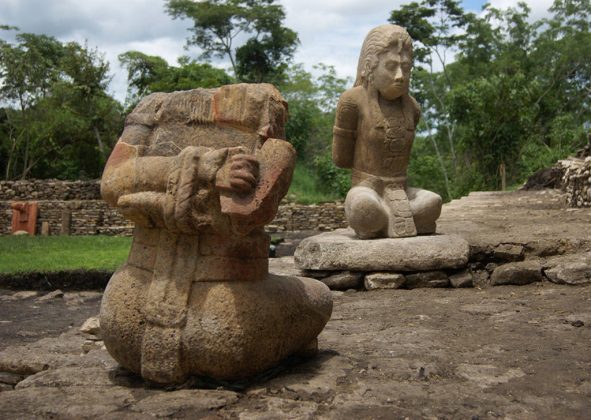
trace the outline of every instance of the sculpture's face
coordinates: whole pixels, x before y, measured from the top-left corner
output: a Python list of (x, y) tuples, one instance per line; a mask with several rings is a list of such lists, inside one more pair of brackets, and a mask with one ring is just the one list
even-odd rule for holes
[(379, 55), (379, 61), (377, 66), (374, 70), (372, 76), (372, 83), (374, 88), (377, 89), (382, 97), (388, 100), (393, 100), (408, 92), (409, 88), (410, 76), (412, 64), (410, 56), (404, 49), (397, 51), (394, 49), (389, 49)]

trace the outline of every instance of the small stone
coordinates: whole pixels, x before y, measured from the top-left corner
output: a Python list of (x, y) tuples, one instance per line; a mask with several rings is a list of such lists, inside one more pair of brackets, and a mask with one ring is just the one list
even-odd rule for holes
[(16, 236), (24, 236), (28, 235), (28, 232), (25, 230), (20, 230), (13, 232), (13, 235)]
[(499, 266), (495, 263), (487, 263), (485, 267), (486, 271), (490, 274), (490, 273), (494, 272), (494, 270)]
[(42, 302), (57, 298), (63, 298), (64, 296), (64, 292), (58, 289), (36, 299), (37, 302)]
[(406, 275), (406, 280), (405, 287), (409, 289), (420, 288), (437, 288), (448, 287), (450, 283), (449, 279), (446, 273), (441, 271), (432, 271), (430, 272), (422, 272)]
[(92, 317), (87, 319), (80, 328), (80, 332), (97, 336), (101, 335), (100, 334), (100, 323), (99, 318), (97, 315), (96, 317)]
[(387, 272), (376, 272), (365, 275), (364, 284), (366, 290), (387, 289), (398, 289), (404, 286), (406, 279), (403, 274)]
[(591, 284), (591, 253), (582, 253), (584, 254), (579, 254), (563, 256), (552, 259), (546, 264), (544, 272), (545, 276), (552, 282), (558, 284), (577, 285)]
[(523, 245), (513, 244), (500, 244), (495, 247), (494, 252), (494, 257), (498, 260), (509, 262), (514, 261), (519, 261), (523, 259), (524, 249)]
[(331, 290), (346, 290), (352, 288), (356, 288), (360, 286), (362, 282), (363, 277), (363, 273), (360, 272), (344, 271), (320, 279), (323, 283), (327, 285)]
[(491, 276), (491, 285), (523, 285), (541, 281), (542, 279), (541, 264), (537, 261), (532, 260), (527, 261), (511, 263), (500, 266), (495, 269)]
[(464, 270), (449, 276), (449, 280), (452, 287), (457, 288), (472, 287), (474, 286), (473, 281), (473, 277), (472, 273), (468, 270)]
[(14, 293), (12, 296), (12, 298), (17, 299), (25, 299), (35, 297), (39, 295), (39, 292), (35, 291), (21, 291)]

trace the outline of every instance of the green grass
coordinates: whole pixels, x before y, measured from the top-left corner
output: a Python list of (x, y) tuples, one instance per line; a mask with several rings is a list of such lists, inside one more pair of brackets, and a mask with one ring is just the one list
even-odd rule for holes
[(335, 193), (324, 193), (319, 186), (321, 182), (314, 173), (314, 172), (299, 162), (298, 163), (295, 168), (292, 182), (286, 198), (290, 201), (302, 204), (314, 204), (339, 200), (343, 200), (344, 199)]
[(39, 271), (45, 272), (80, 269), (113, 270), (127, 259), (132, 238), (126, 237), (96, 236), (55, 236), (51, 237), (5, 236), (0, 236), (0, 273)]

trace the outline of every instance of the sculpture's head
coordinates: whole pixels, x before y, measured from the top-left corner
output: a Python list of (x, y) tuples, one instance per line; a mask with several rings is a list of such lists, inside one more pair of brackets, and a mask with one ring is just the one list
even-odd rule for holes
[(385, 24), (372, 29), (365, 38), (361, 51), (358, 64), (356, 80), (354, 86), (373, 86), (386, 100), (393, 100), (408, 92), (412, 62), (412, 40), (406, 30), (400, 26), (389, 24)]

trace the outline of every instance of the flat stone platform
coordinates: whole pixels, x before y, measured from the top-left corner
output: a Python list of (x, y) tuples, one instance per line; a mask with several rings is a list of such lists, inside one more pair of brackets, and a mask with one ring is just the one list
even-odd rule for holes
[(389, 238), (369, 240), (358, 239), (352, 229), (340, 229), (333, 232), (329, 232), (304, 239), (296, 250), (294, 257), (296, 266), (301, 269), (310, 270), (344, 270), (367, 271), (423, 271), (464, 267), (468, 261), (469, 247), (467, 242), (459, 236), (453, 235), (434, 235), (403, 238)]
[(526, 256), (545, 256), (584, 251), (591, 249), (591, 208), (566, 208), (566, 195), (559, 190), (547, 189), (539, 191), (491, 192), (474, 192), (467, 196), (444, 205), (441, 216), (437, 223), (437, 233), (458, 235), (467, 240), (471, 249), (471, 254), (490, 251), (503, 244), (512, 244), (522, 246)]

